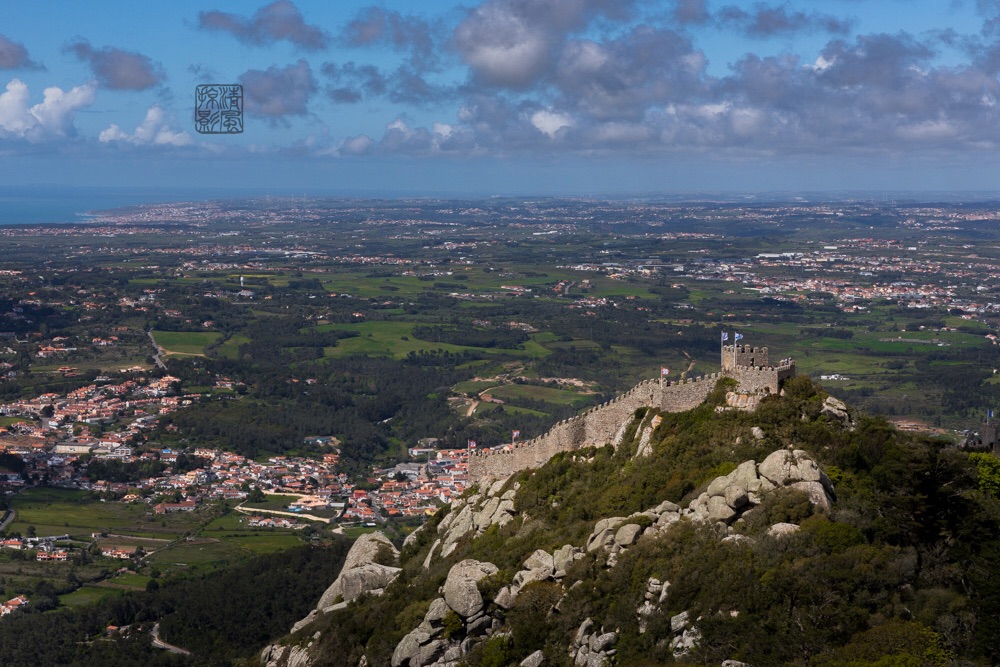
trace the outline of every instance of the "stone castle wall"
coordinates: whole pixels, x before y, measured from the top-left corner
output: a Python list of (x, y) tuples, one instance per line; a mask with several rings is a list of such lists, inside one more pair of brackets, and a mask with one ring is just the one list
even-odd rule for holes
[(729, 371), (741, 367), (770, 367), (768, 347), (755, 347), (744, 345), (725, 345), (722, 350), (722, 356), (721, 363), (723, 372)]
[(540, 467), (557, 453), (592, 446), (601, 446), (615, 442), (616, 437), (638, 408), (649, 407), (668, 412), (680, 412), (692, 409), (702, 403), (722, 377), (731, 377), (739, 382), (739, 392), (755, 394), (778, 393), (781, 382), (795, 374), (794, 362), (785, 359), (776, 366), (767, 366), (767, 348), (751, 348), (740, 345), (737, 349), (737, 359), (764, 360), (765, 366), (732, 366), (732, 346), (728, 346), (729, 362), (727, 368), (725, 348), (723, 352), (723, 372), (703, 377), (675, 382), (651, 380), (644, 381), (625, 393), (601, 405), (593, 407), (575, 417), (559, 422), (543, 435), (517, 444), (507, 451), (480, 450), (469, 454), (469, 476), (471, 485), (477, 483), (485, 477), (504, 478), (523, 469)]
[(663, 387), (658, 403), (650, 404), (666, 412), (683, 412), (698, 406), (705, 400), (723, 374), (717, 373), (704, 377), (686, 380), (675, 383), (669, 383)]
[(769, 367), (737, 367), (726, 372), (726, 376), (733, 377), (739, 384), (739, 391), (743, 393), (760, 394), (777, 394), (780, 388), (781, 383), (795, 374), (794, 364), (789, 361), (784, 361), (781, 366)]

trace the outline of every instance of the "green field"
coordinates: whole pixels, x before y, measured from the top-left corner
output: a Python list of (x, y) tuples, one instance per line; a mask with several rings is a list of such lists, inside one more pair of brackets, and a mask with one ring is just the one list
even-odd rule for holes
[[(504, 405), (497, 408), (502, 407), (504, 412), (508, 414), (521, 414), (539, 417), (546, 417), (550, 413), (511, 405)], [(481, 408), (484, 406), (494, 405), (481, 403), (479, 407), (477, 407), (476, 414), (480, 414), (484, 412)]]
[(241, 334), (237, 334), (232, 336), (227, 340), (216, 348), (218, 355), (225, 358), (232, 359), (238, 358), (240, 346), (251, 342), (251, 339)]
[(204, 355), (206, 347), (217, 341), (223, 334), (216, 332), (185, 332), (163, 331), (154, 330), (152, 334), (157, 344), (165, 350), (167, 354), (186, 355)]
[(71, 593), (59, 596), (60, 604), (69, 607), (76, 607), (89, 605), (109, 597), (124, 595), (125, 589), (100, 586), (88, 586), (90, 585), (79, 588)]
[(182, 542), (168, 548), (159, 550), (148, 558), (149, 562), (156, 565), (172, 566), (182, 566), (205, 565), (221, 561), (229, 561), (241, 558), (247, 555), (247, 551), (231, 542), (214, 539), (199, 538), (188, 542)]
[(269, 494), (265, 494), (265, 501), (260, 503), (252, 503), (246, 502), (241, 505), (248, 510), (256, 509), (285, 510), (289, 504), (297, 500), (300, 496), (291, 495)]
[(508, 384), (489, 391), (489, 395), (493, 396), (502, 400), (519, 399), (531, 399), (561, 405), (570, 405), (587, 402), (591, 397), (573, 391), (548, 387), (523, 384)]
[(343, 528), (342, 533), (349, 538), (354, 539), (368, 533), (376, 532), (379, 529), (375, 527), (368, 527), (356, 526), (354, 527), (347, 527)]
[(115, 588), (127, 590), (143, 590), (152, 578), (148, 576), (131, 573), (123, 573), (106, 580), (97, 585), (101, 588)]
[(473, 392), (478, 393), (487, 389), (498, 386), (498, 383), (494, 381), (479, 381), (472, 380), (458, 383), (452, 388), (456, 393), (465, 394), (469, 392)]
[(417, 323), (381, 321), (368, 321), (352, 324), (333, 324), (316, 327), (316, 331), (358, 331), (358, 337), (344, 339), (338, 342), (337, 346), (325, 348), (326, 357), (339, 358), (350, 356), (389, 356), (400, 359), (411, 353), (415, 353), (439, 351), (460, 354), (465, 351), (476, 351), (490, 354), (532, 358), (540, 358), (549, 354), (549, 350), (533, 340), (526, 341), (517, 349), (485, 348), (425, 341), (413, 337), (412, 331)]
[(269, 529), (264, 529), (256, 532), (242, 535), (230, 534), (221, 538), (225, 544), (256, 554), (272, 553), (289, 549), (301, 545), (302, 541), (298, 535), (287, 532)]
[(107, 532), (144, 537), (174, 539), (181, 533), (197, 528), (202, 520), (198, 513), (175, 513), (163, 516), (154, 516), (150, 508), (142, 504), (127, 504), (86, 499), (87, 492), (52, 488), (30, 488), (12, 497), (11, 504), (17, 513), (16, 520), (8, 526), (7, 532), (27, 533), (29, 525), (34, 525), (38, 536), (66, 534), (86, 540), (94, 532)]

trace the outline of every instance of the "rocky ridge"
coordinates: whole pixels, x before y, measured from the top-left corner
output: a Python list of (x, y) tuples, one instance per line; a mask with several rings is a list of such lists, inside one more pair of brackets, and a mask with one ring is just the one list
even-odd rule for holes
[[(392, 658), (392, 667), (455, 667), (480, 642), (503, 629), (503, 611), (512, 607), (522, 589), (532, 583), (541, 581), (562, 582), (573, 562), (594, 553), (609, 568), (615, 567), (621, 554), (642, 539), (662, 535), (678, 520), (714, 524), (726, 541), (749, 540), (735, 533), (734, 524), (760, 504), (765, 494), (777, 488), (793, 488), (806, 493), (815, 506), (829, 509), (834, 499), (833, 484), (805, 451), (783, 449), (770, 453), (760, 464), (747, 460), (728, 475), (715, 478), (701, 495), (685, 509), (667, 500), (648, 510), (624, 517), (610, 517), (597, 521), (585, 545), (567, 544), (551, 552), (536, 550), (522, 564), (522, 568), (489, 599), (484, 599), (478, 583), (499, 571), (495, 564), (468, 559), (453, 565), (441, 590), (442, 596), (432, 602), (422, 622), (398, 644)], [(499, 480), (483, 493), (471, 496), (438, 525), (438, 536), (424, 565), (429, 566), (438, 547), (442, 558), (454, 551), (462, 537), (483, 531), (491, 525), (505, 525), (516, 518), (513, 502), (516, 489), (503, 490), (504, 482)], [(568, 650), (571, 658), (580, 667), (599, 667), (608, 663), (614, 654), (618, 636), (613, 630), (597, 629), (584, 620)], [(686, 612), (671, 618), (671, 647), (677, 657), (685, 654), (696, 646), (701, 634)], [(649, 579), (644, 601), (635, 612), (640, 621), (654, 614), (667, 599), (670, 583)], [(533, 654), (523, 662), (537, 667), (543, 663), (543, 656)], [(459, 622), (447, 629), (445, 619), (450, 612)]]

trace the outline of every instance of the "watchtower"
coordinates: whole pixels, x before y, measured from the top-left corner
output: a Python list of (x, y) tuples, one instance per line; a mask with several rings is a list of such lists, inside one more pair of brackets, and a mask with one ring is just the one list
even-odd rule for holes
[(722, 374), (735, 379), (739, 384), (738, 392), (753, 394), (771, 394), (779, 392), (781, 383), (785, 380), (795, 375), (794, 361), (790, 359), (783, 359), (773, 364), (769, 360), (768, 347), (735, 346), (723, 346), (721, 357)]
[(721, 364), (723, 372), (733, 370), (737, 367), (751, 368), (758, 367), (769, 367), (768, 347), (753, 347), (745, 345), (728, 345), (723, 347), (722, 353)]

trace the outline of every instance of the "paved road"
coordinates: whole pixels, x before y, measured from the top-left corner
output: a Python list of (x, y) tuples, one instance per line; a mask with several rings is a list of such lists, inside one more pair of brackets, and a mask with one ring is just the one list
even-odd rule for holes
[(15, 512), (12, 510), (8, 510), (2, 522), (0, 522), (0, 531), (5, 530), (7, 526), (11, 523), (15, 516)]
[(168, 643), (160, 639), (159, 634), (159, 624), (158, 622), (153, 626), (152, 633), (152, 643), (155, 647), (163, 649), (176, 654), (185, 655), (191, 655), (190, 651)]
[(164, 350), (157, 344), (151, 330), (147, 334), (151, 341), (156, 352), (153, 358), (156, 365), (165, 371), (167, 368), (162, 359), (162, 355), (164, 354)]

